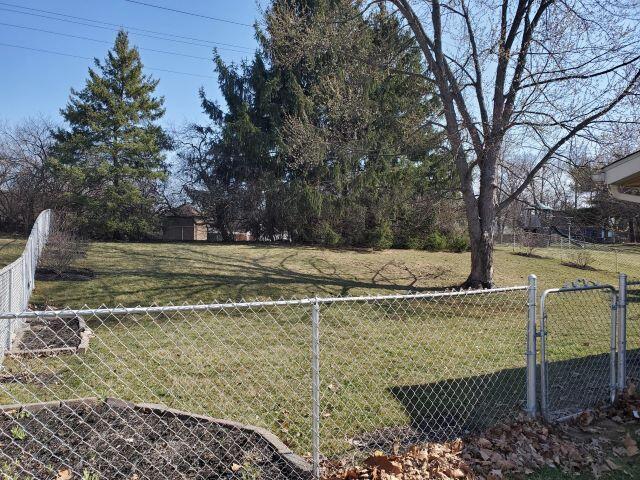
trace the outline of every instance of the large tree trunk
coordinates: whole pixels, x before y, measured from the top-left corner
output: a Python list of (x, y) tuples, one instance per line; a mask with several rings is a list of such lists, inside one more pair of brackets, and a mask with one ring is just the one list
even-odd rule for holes
[(494, 239), (496, 227), (496, 171), (498, 146), (494, 146), (482, 156), (480, 164), (480, 177), (479, 194), (476, 202), (470, 202), (466, 199), (467, 207), (466, 211), (471, 243), (471, 271), (463, 286), (470, 288), (493, 288)]
[(463, 286), (467, 288), (491, 288), (493, 284), (494, 243), (494, 236), (493, 231), (482, 230), (479, 235), (471, 235), (471, 270), (469, 275)]

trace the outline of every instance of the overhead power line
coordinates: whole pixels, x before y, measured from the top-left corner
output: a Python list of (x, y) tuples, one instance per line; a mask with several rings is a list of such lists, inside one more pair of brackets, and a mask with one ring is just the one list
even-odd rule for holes
[[(21, 9), (19, 10), (4, 8), (0, 8), (0, 10), (59, 21), (108, 30), (113, 30), (125, 29), (140, 36), (185, 44), (208, 47), (220, 45), (245, 50), (250, 53), (254, 50), (250, 47), (247, 47), (239, 45), (202, 39), (170, 33), (133, 27), (125, 25), (101, 21), (85, 17), (81, 17), (48, 10), (38, 9), (0, 1), (0, 5)], [(93, 23), (98, 25), (87, 24), (82, 22), (89, 22)], [(55, 15), (62, 18), (52, 17), (48, 15)], [(69, 20), (70, 19), (81, 20), (81, 22)], [(178, 39), (191, 40), (189, 42)], [(38, 12), (41, 14), (32, 13), (30, 12)], [(113, 28), (108, 28), (104, 26), (115, 27)]]
[[(12, 24), (0, 22), (0, 26), (6, 26), (14, 28), (18, 28), (45, 33), (60, 36), (95, 42), (105, 44), (111, 45), (113, 42), (93, 38), (58, 32), (32, 27)], [(174, 52), (140, 47), (139, 49), (141, 50), (165, 54), (185, 57), (210, 61), (211, 58), (186, 54), (178, 52)]]
[[(0, 46), (26, 50), (62, 56), (86, 60), (93, 60), (93, 58), (89, 57), (72, 54), (69, 53), (56, 51), (19, 45), (0, 42)], [(144, 69), (168, 73), (204, 78), (213, 79), (216, 78), (209, 75), (197, 74), (195, 73), (178, 71), (167, 69), (145, 66)]]
[(233, 24), (243, 26), (249, 27), (253, 27), (253, 25), (236, 21), (214, 17), (206, 15), (193, 12), (186, 11), (163, 6), (140, 1), (136, 0), (125, 0), (126, 2), (145, 6), (149, 7), (173, 12), (196, 17), (207, 19), (215, 21)]

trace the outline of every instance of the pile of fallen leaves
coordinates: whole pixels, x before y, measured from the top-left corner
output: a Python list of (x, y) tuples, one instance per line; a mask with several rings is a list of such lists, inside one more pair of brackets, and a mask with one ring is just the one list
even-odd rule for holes
[(518, 478), (545, 467), (557, 468), (565, 472), (589, 471), (597, 476), (605, 472), (624, 468), (620, 463), (639, 453), (637, 444), (630, 432), (634, 433), (640, 422), (640, 399), (632, 386), (613, 407), (595, 411), (584, 412), (570, 422), (552, 425), (522, 416), (514, 421), (500, 424), (486, 431), (482, 435), (441, 443), (430, 443), (414, 446), (402, 453), (398, 451), (388, 454), (378, 451), (359, 464), (342, 461), (324, 462), (325, 480), (392, 480), (455, 479), (498, 480), (508, 477)]

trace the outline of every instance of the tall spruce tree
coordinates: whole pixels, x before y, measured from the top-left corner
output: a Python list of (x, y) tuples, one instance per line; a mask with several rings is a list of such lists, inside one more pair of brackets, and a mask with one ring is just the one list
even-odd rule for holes
[(418, 245), (415, 237), (426, 237), (433, 228), (435, 189), (452, 185), (447, 160), (437, 154), (443, 139), (428, 126), (438, 107), (432, 88), (419, 74), (425, 69), (415, 44), (395, 19), (382, 10), (365, 16), (348, 0), (274, 0), (265, 18), (266, 30), (257, 32), (261, 47), (254, 59), (239, 66), (227, 65), (217, 56), (216, 68), (226, 108), (211, 101), (201, 92), (204, 109), (212, 121), (208, 127), (198, 127), (208, 146), (181, 152), (191, 181), (191, 197), (209, 211), (222, 232), (238, 227), (251, 229), (258, 236), (306, 242), (380, 247)]
[(60, 112), (70, 127), (56, 131), (53, 168), (70, 185), (67, 200), (69, 208), (77, 213), (83, 229), (93, 237), (108, 239), (141, 239), (149, 236), (154, 230), (157, 184), (165, 178), (165, 151), (169, 146), (169, 139), (157, 122), (164, 115), (163, 98), (153, 95), (159, 81), (143, 73), (143, 67), (138, 50), (130, 46), (127, 33), (121, 30), (117, 35), (114, 46), (103, 62), (95, 58), (95, 68), (90, 68), (85, 87), (79, 91), (72, 89), (69, 102)]

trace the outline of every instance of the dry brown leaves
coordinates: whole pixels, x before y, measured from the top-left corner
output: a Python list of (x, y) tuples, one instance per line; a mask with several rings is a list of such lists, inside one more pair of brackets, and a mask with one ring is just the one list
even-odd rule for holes
[(349, 466), (341, 462), (333, 464), (328, 463), (324, 466), (331, 472), (324, 478), (332, 480), (355, 480), (368, 479), (372, 480), (423, 479), (457, 479), (474, 478), (470, 469), (462, 457), (463, 443), (460, 439), (452, 442), (442, 443), (431, 443), (419, 446), (414, 446), (402, 455), (386, 455), (381, 452), (376, 452), (364, 461), (362, 466)]
[[(628, 431), (627, 427), (640, 424), (640, 398), (635, 393), (633, 385), (614, 407), (593, 412), (585, 412), (568, 424), (552, 425), (522, 417), (512, 422), (500, 424), (486, 431), (482, 435), (444, 443), (431, 443), (414, 446), (402, 454), (387, 455), (379, 451), (356, 466), (346, 461), (324, 462), (325, 480), (422, 480), (427, 479), (450, 480), (466, 479), (481, 480), (499, 480), (509, 476), (520, 476), (529, 474), (544, 467), (554, 467), (566, 472), (589, 471), (597, 476), (605, 472), (619, 469), (619, 458), (632, 457), (640, 453), (637, 443)], [(606, 422), (622, 428), (612, 429)]]

